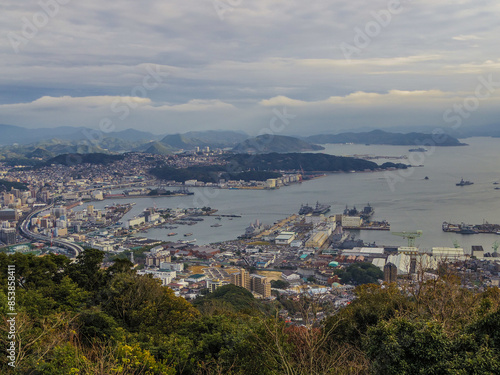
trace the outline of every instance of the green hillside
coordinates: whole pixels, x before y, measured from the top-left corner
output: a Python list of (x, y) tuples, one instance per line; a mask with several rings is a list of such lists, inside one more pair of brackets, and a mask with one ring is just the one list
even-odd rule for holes
[(306, 142), (297, 138), (287, 136), (266, 134), (245, 140), (234, 147), (232, 152), (243, 153), (284, 153), (308, 151), (323, 150), (324, 148), (320, 146)]

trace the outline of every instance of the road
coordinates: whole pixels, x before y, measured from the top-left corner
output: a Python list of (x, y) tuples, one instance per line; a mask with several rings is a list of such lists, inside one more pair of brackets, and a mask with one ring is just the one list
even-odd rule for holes
[(74, 243), (65, 240), (59, 239), (52, 239), (46, 236), (36, 233), (32, 232), (29, 228), (30, 224), (32, 218), (37, 215), (41, 212), (53, 207), (53, 204), (46, 206), (41, 209), (31, 212), (21, 224), (19, 227), (19, 230), (23, 236), (35, 241), (46, 242), (44, 243), (50, 242), (54, 245), (67, 249), (75, 253), (75, 257), (78, 257), (83, 251), (82, 247)]

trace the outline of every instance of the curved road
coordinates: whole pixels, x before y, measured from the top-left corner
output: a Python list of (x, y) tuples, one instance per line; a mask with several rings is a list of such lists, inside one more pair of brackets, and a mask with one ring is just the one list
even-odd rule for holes
[(32, 240), (44, 242), (52, 242), (53, 244), (63, 248), (65, 248), (75, 253), (75, 258), (83, 252), (83, 248), (76, 244), (65, 240), (59, 239), (52, 239), (46, 236), (33, 232), (29, 229), (30, 225), (31, 219), (38, 214), (43, 211), (51, 208), (54, 205), (52, 204), (35, 211), (31, 212), (21, 224), (19, 227), (19, 229), (22, 235)]

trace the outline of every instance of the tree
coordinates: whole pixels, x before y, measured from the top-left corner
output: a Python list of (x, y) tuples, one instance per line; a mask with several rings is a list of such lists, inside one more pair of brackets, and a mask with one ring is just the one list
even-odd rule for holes
[(162, 287), (160, 281), (149, 276), (141, 276), (130, 273), (120, 273), (115, 276), (101, 294), (102, 304), (104, 311), (113, 317), (130, 331), (155, 332), (170, 333), (181, 323), (197, 316), (197, 311), (184, 298), (176, 297), (170, 288)]
[(72, 264), (68, 267), (68, 274), (79, 286), (87, 290), (95, 292), (97, 288), (94, 288), (102, 282), (102, 274), (100, 271), (100, 267), (104, 258), (104, 252), (96, 249), (85, 249), (77, 258), (76, 262)]
[(272, 280), (271, 282), (271, 286), (272, 288), (281, 289), (287, 289), (290, 285), (287, 281), (281, 280)]
[(334, 273), (340, 278), (343, 283), (358, 285), (373, 283), (377, 283), (378, 279), (383, 279), (384, 274), (379, 268), (370, 263), (365, 262), (363, 263), (357, 263), (349, 265), (346, 269), (339, 269)]

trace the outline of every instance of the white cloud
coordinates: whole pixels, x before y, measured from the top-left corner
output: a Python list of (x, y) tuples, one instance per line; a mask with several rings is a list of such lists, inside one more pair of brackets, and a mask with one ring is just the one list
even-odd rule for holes
[[(310, 116), (309, 129), (325, 126), (334, 108), (343, 121), (364, 126), (366, 122), (392, 123), (385, 114), (374, 111), (363, 115), (364, 107), (398, 111), (401, 106), (420, 107), (412, 116), (402, 116), (393, 123), (425, 121), (452, 98), (459, 98), (473, 89), (477, 76), (500, 72), (500, 47), (498, 43), (500, 6), (493, 0), (463, 0), (451, 2), (419, 1), (403, 1), (403, 11), (392, 16), (390, 22), (360, 52), (347, 61), (340, 48), (341, 43), (352, 43), (358, 29), (364, 30), (368, 22), (374, 22), (373, 12), (383, 12), (388, 6), (387, 0), (362, 0), (354, 3), (341, 0), (309, 2), (298, 0), (243, 0), (230, 7), (221, 21), (210, 0), (195, 2), (168, 2), (157, 0), (111, 2), (103, 5), (102, 1), (68, 2), (15, 53), (7, 37), (10, 31), (22, 36), (23, 16), (29, 20), (42, 11), (37, 0), (4, 0), (0, 21), (2, 31), (0, 41), (0, 115), (4, 123), (35, 126), (55, 124), (91, 125), (103, 116), (110, 116), (110, 105), (117, 100), (133, 100), (137, 106), (123, 124), (161, 130), (169, 123), (177, 125), (181, 122), (186, 130), (198, 127), (257, 128), (268, 120), (270, 107), (284, 105), (303, 109), (302, 116)], [(151, 65), (170, 75), (142, 99), (135, 100), (134, 89), (142, 83)], [(481, 111), (474, 117), (481, 122)]]

